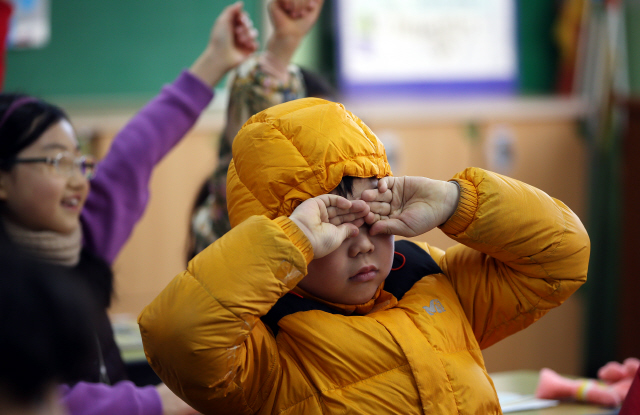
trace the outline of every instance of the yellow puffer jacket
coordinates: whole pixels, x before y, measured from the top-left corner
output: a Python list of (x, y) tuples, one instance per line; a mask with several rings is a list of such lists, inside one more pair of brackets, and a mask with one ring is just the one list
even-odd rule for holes
[(500, 414), (496, 393), (484, 365), (480, 350), (524, 328), (561, 303), (586, 280), (590, 241), (579, 219), (565, 204), (526, 184), (473, 167), (454, 176), (461, 187), (461, 200), (454, 215), (440, 229), (461, 243), (445, 252), (422, 243), (420, 247), (434, 259), (441, 270), (418, 279), (393, 306), (382, 307), (364, 315), (345, 315), (316, 308), (284, 314), (277, 323), (277, 335), (260, 320), (303, 279), (313, 251), (304, 234), (287, 217), (301, 200), (332, 190), (345, 174), (362, 177), (390, 175), (382, 146), (368, 128), (339, 105), (318, 100), (300, 100), (274, 107), (250, 118), (236, 138), (228, 188), (230, 213), (235, 228), (190, 261), (187, 270), (177, 276), (138, 317), (146, 354), (154, 370), (171, 389), (203, 414)]

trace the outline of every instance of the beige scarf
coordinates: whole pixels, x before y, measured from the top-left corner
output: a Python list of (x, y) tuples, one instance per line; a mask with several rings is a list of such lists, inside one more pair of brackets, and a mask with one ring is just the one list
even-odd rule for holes
[(82, 233), (80, 225), (75, 230), (69, 234), (62, 234), (58, 232), (50, 231), (36, 231), (30, 230), (3, 217), (3, 222), (4, 228), (10, 240), (30, 254), (46, 262), (66, 266), (72, 267), (78, 264), (80, 257), (80, 253), (82, 246)]

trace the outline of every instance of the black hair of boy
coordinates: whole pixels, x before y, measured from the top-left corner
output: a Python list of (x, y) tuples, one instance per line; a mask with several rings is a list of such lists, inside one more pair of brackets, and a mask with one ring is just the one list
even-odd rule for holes
[(76, 378), (88, 361), (95, 341), (92, 329), (94, 312), (86, 291), (68, 276), (61, 267), (47, 265), (22, 254), (13, 246), (2, 244), (0, 251), (0, 331), (2, 335), (0, 346), (0, 396), (11, 399), (17, 404), (25, 405), (42, 401), (49, 388), (56, 383)]

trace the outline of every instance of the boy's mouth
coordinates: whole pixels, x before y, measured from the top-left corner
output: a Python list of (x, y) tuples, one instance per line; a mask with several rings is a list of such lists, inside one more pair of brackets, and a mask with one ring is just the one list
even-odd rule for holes
[(349, 278), (350, 281), (355, 282), (366, 282), (370, 281), (374, 279), (378, 271), (375, 266), (371, 265), (371, 266), (362, 267), (357, 273)]

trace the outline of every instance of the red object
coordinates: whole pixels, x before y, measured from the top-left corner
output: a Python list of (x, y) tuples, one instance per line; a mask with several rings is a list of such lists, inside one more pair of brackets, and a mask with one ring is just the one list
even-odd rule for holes
[(406, 259), (404, 255), (396, 251), (393, 253), (396, 254), (402, 257), (402, 264), (395, 268), (390, 269), (393, 271), (401, 269), (405, 264), (406, 263)]
[(3, 88), (5, 68), (5, 61), (7, 38), (9, 27), (10, 18), (12, 11), (12, 5), (8, 1), (0, 0), (0, 92)]
[(638, 370), (631, 385), (623, 404), (620, 410), (618, 415), (635, 415), (640, 414), (640, 370)]

